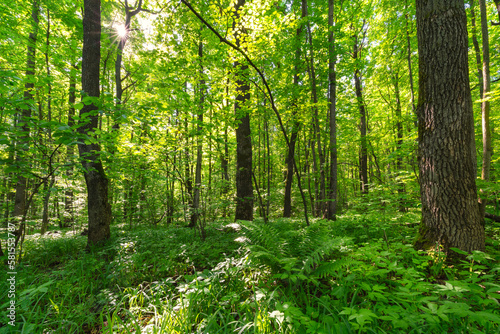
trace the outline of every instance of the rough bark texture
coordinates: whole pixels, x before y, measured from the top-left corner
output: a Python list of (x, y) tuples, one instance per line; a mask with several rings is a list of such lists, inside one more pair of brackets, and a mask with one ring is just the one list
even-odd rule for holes
[[(236, 99), (234, 108), (238, 124), (236, 130), (237, 151), (236, 164), (236, 205), (235, 220), (253, 220), (253, 199), (252, 170), (252, 149), (250, 123), (250, 116), (248, 112), (241, 109), (245, 107), (246, 102), (250, 100), (250, 88), (246, 80), (240, 79), (241, 74), (236, 81)], [(245, 65), (241, 66), (238, 63), (234, 65), (241, 71), (246, 71), (249, 67)]]
[[(95, 143), (89, 144), (79, 144), (78, 148), (84, 171), (84, 175), (87, 187), (88, 203), (88, 217), (89, 221), (88, 228), (88, 237), (87, 248), (96, 244), (102, 243), (110, 237), (111, 208), (108, 199), (108, 180), (106, 176), (99, 156), (100, 148), (99, 144)], [(82, 63), (82, 89), (85, 95), (91, 97), (99, 97), (99, 76), (100, 54), (101, 21), (100, 6), (100, 0), (84, 0), (83, 32), (84, 38), (83, 42)], [(94, 136), (94, 132), (98, 125), (98, 119), (97, 106), (93, 103), (85, 105), (80, 112), (80, 118), (89, 120), (79, 126), (79, 134), (86, 136)]]
[(469, 83), (467, 25), (464, 4), (462, 0), (417, 0), (417, 27), (419, 60), (419, 99), (417, 109), (419, 128), (419, 161), (422, 208), (422, 220), (416, 244), (417, 248), (425, 249), (439, 245), (446, 251), (451, 247), (456, 247), (469, 252), (473, 250), (484, 250), (484, 233), (477, 203), (474, 138), (472, 104)]
[[(248, 70), (248, 65), (242, 65), (238, 62), (235, 62), (234, 66), (236, 70), (236, 98), (234, 107), (235, 115), (237, 120), (236, 137), (237, 145), (236, 168), (236, 201), (235, 220), (253, 220), (253, 203), (252, 164), (252, 144), (251, 139), (250, 116), (246, 108), (247, 103), (250, 99), (250, 87), (247, 81), (241, 73), (243, 73)], [(236, 33), (236, 42), (239, 47), (242, 43), (245, 29), (240, 24), (235, 27)], [(235, 16), (239, 18), (238, 10), (245, 4), (245, 0), (238, 0), (235, 6)]]

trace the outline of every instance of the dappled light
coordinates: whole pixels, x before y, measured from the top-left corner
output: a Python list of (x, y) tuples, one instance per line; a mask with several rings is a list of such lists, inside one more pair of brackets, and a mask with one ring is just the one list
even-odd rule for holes
[(500, 170), (498, 125), (500, 121), (500, 8), (496, 1), (425, 0), (407, 1), (385, 0), (175, 0), (64, 1), (0, 0), (0, 263), (0, 333), (53, 334), (249, 334), (500, 333)]

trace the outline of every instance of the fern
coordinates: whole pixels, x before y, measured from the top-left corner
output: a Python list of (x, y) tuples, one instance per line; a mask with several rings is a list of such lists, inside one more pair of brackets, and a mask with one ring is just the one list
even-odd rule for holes
[[(281, 221), (267, 224), (258, 224), (251, 222), (246, 222), (242, 223), (242, 230), (246, 238), (246, 245), (249, 251), (249, 258), (253, 262), (268, 266), (273, 274), (278, 274), (286, 272), (295, 272), (302, 276), (309, 275), (321, 275), (329, 266), (323, 266), (322, 262), (326, 257), (330, 256), (343, 245), (344, 240), (332, 237), (327, 225), (317, 223), (305, 228), (297, 228), (297, 226), (288, 222)], [(317, 273), (317, 268), (322, 270)]]

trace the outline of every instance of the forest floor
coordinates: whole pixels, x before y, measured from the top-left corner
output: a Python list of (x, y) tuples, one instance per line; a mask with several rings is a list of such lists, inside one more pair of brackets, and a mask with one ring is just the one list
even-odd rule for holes
[(42, 237), (38, 234), (29, 235), (23, 246), (22, 262), (16, 267), (16, 313), (14, 327), (8, 324), (8, 273), (3, 270), (0, 276), (0, 333), (319, 333), (500, 333), (500, 224), (488, 221), (486, 225), (487, 248), (485, 253), (475, 252), (459, 263), (449, 264), (439, 249), (429, 252), (416, 251), (412, 246), (420, 218), (417, 210), (404, 213), (380, 211), (339, 216), (336, 222), (314, 220), (309, 228), (299, 219), (276, 219), (266, 224), (259, 220), (229, 226), (229, 221), (221, 220), (209, 223), (206, 228), (207, 238), (201, 242), (198, 230), (175, 226), (137, 226), (132, 229), (118, 225), (112, 226), (112, 238), (105, 246), (85, 252), (86, 237), (69, 230), (59, 231), (54, 230)]

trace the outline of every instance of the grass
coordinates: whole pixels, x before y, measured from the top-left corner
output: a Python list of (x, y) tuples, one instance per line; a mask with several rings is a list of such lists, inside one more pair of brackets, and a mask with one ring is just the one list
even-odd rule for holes
[[(84, 253), (86, 237), (71, 233), (52, 234), (46, 237), (30, 236), (25, 243), (23, 260), (17, 268), (16, 285), (17, 316), (15, 330), (9, 326), (0, 327), (0, 333), (307, 333), (500, 333), (500, 224), (487, 224), (487, 253), (476, 252), (454, 266), (447, 265), (441, 253), (428, 254), (416, 251), (411, 247), (419, 219), (418, 213), (377, 213), (341, 215), (336, 222), (315, 221), (308, 229), (301, 220), (277, 219), (266, 225), (262, 222), (242, 223), (240, 232), (224, 230), (227, 220), (207, 224), (207, 241), (201, 242), (195, 230), (179, 227), (145, 226), (130, 230), (122, 226), (113, 226), (111, 240), (103, 247)], [(0, 276), (0, 300), (7, 301), (6, 272)], [(6, 319), (7, 303), (0, 305), (0, 318)]]

